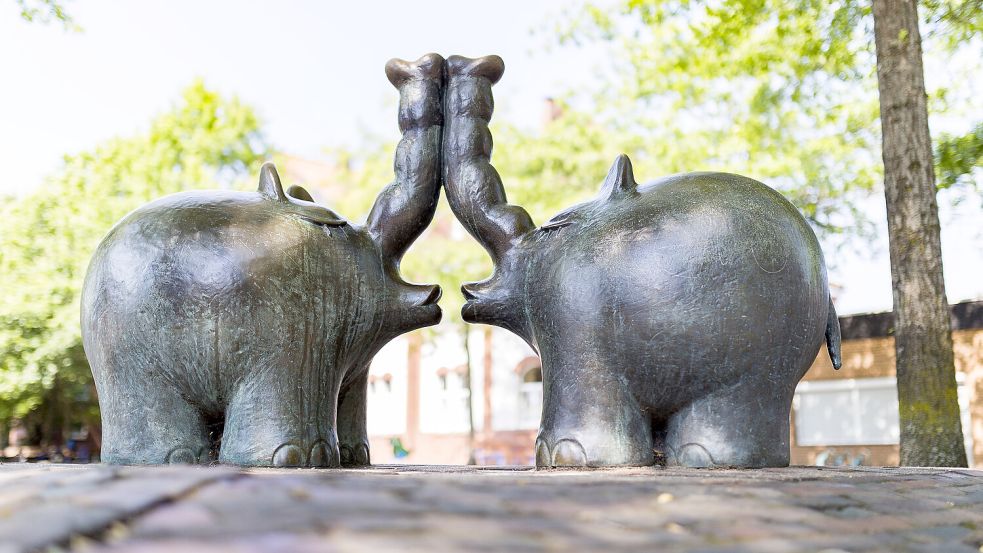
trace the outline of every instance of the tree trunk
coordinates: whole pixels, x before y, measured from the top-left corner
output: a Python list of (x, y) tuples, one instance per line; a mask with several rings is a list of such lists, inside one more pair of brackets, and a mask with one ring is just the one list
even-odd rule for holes
[(916, 0), (873, 0), (873, 9), (883, 143), (884, 172), (892, 275), (900, 425), (900, 460), (902, 465), (921, 466), (967, 466), (957, 399), (950, 317), (944, 287), (932, 152), (928, 123)]

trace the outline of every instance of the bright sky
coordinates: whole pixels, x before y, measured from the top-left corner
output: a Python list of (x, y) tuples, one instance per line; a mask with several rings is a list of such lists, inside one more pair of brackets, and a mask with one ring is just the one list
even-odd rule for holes
[[(496, 88), (496, 118), (534, 125), (541, 119), (544, 98), (588, 82), (605, 52), (558, 46), (537, 30), (546, 29), (565, 3), (509, 0), (490, 2), (374, 2), (142, 1), (74, 0), (66, 6), (85, 32), (67, 33), (58, 25), (27, 24), (19, 18), (15, 2), (0, 2), (0, 160), (6, 175), (0, 182), (0, 193), (15, 193), (40, 185), (44, 176), (56, 171), (62, 154), (88, 149), (104, 139), (141, 131), (153, 115), (167, 109), (182, 88), (199, 75), (224, 94), (235, 94), (260, 112), (269, 139), (279, 150), (315, 158), (329, 145), (356, 145), (366, 132), (396, 139), (395, 92), (383, 74), (383, 64), (391, 57), (413, 59), (429, 51), (472, 56), (496, 53), (506, 60), (506, 76)], [(954, 210), (942, 197), (943, 251), (949, 301), (983, 297), (983, 212), (975, 199)], [(866, 255), (827, 251), (827, 258), (837, 255), (830, 280), (843, 286), (836, 303), (841, 314), (890, 310), (892, 297), (885, 231)], [(883, 198), (868, 202), (872, 219), (884, 220)]]

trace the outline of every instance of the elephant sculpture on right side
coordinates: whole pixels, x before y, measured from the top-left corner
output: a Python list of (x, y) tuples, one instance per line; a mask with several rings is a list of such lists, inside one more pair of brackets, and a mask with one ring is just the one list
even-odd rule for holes
[(465, 321), (501, 326), (524, 338), (541, 356), (544, 381), (543, 415), (535, 452), (537, 467), (651, 465), (661, 454), (666, 464), (699, 467), (776, 467), (789, 465), (789, 412), (794, 390), (825, 341), (834, 366), (840, 367), (840, 328), (829, 293), (824, 258), (816, 236), (801, 214), (780, 193), (753, 179), (731, 174), (706, 172), (675, 175), (638, 186), (627, 156), (618, 156), (596, 199), (574, 206), (537, 228), (523, 208), (508, 204), (499, 175), (490, 162), (492, 139), (487, 126), (493, 111), (492, 85), (501, 78), (505, 66), (498, 56), (471, 59), (455, 56), (448, 58), (444, 100), (443, 173), (446, 194), (454, 214), (490, 254), (497, 268), (488, 280), (463, 285)]

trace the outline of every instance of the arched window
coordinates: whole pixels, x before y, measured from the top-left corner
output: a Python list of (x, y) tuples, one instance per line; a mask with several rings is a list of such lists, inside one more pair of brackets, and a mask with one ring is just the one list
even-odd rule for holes
[(515, 372), (520, 377), (518, 407), (518, 422), (521, 428), (538, 428), (542, 412), (543, 384), (542, 366), (538, 357), (530, 356), (520, 362), (516, 367)]
[(460, 432), (462, 421), (465, 425), (469, 419), (468, 410), (470, 406), (469, 399), (470, 392), (467, 381), (468, 371), (467, 365), (460, 365), (453, 368), (441, 367), (436, 372), (437, 381), (432, 402), (428, 406), (435, 418), (427, 424), (430, 430), (436, 432)]
[(542, 383), (543, 379), (542, 374), (542, 370), (541, 366), (537, 365), (526, 370), (522, 377), (523, 384), (534, 383)]

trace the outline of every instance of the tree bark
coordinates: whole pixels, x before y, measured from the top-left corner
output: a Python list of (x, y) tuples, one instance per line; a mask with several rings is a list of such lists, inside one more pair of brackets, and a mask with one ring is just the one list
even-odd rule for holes
[(873, 9), (883, 144), (883, 157), (893, 291), (900, 426), (900, 461), (903, 466), (967, 466), (957, 399), (950, 317), (944, 286), (932, 151), (928, 123), (916, 0), (873, 0)]

